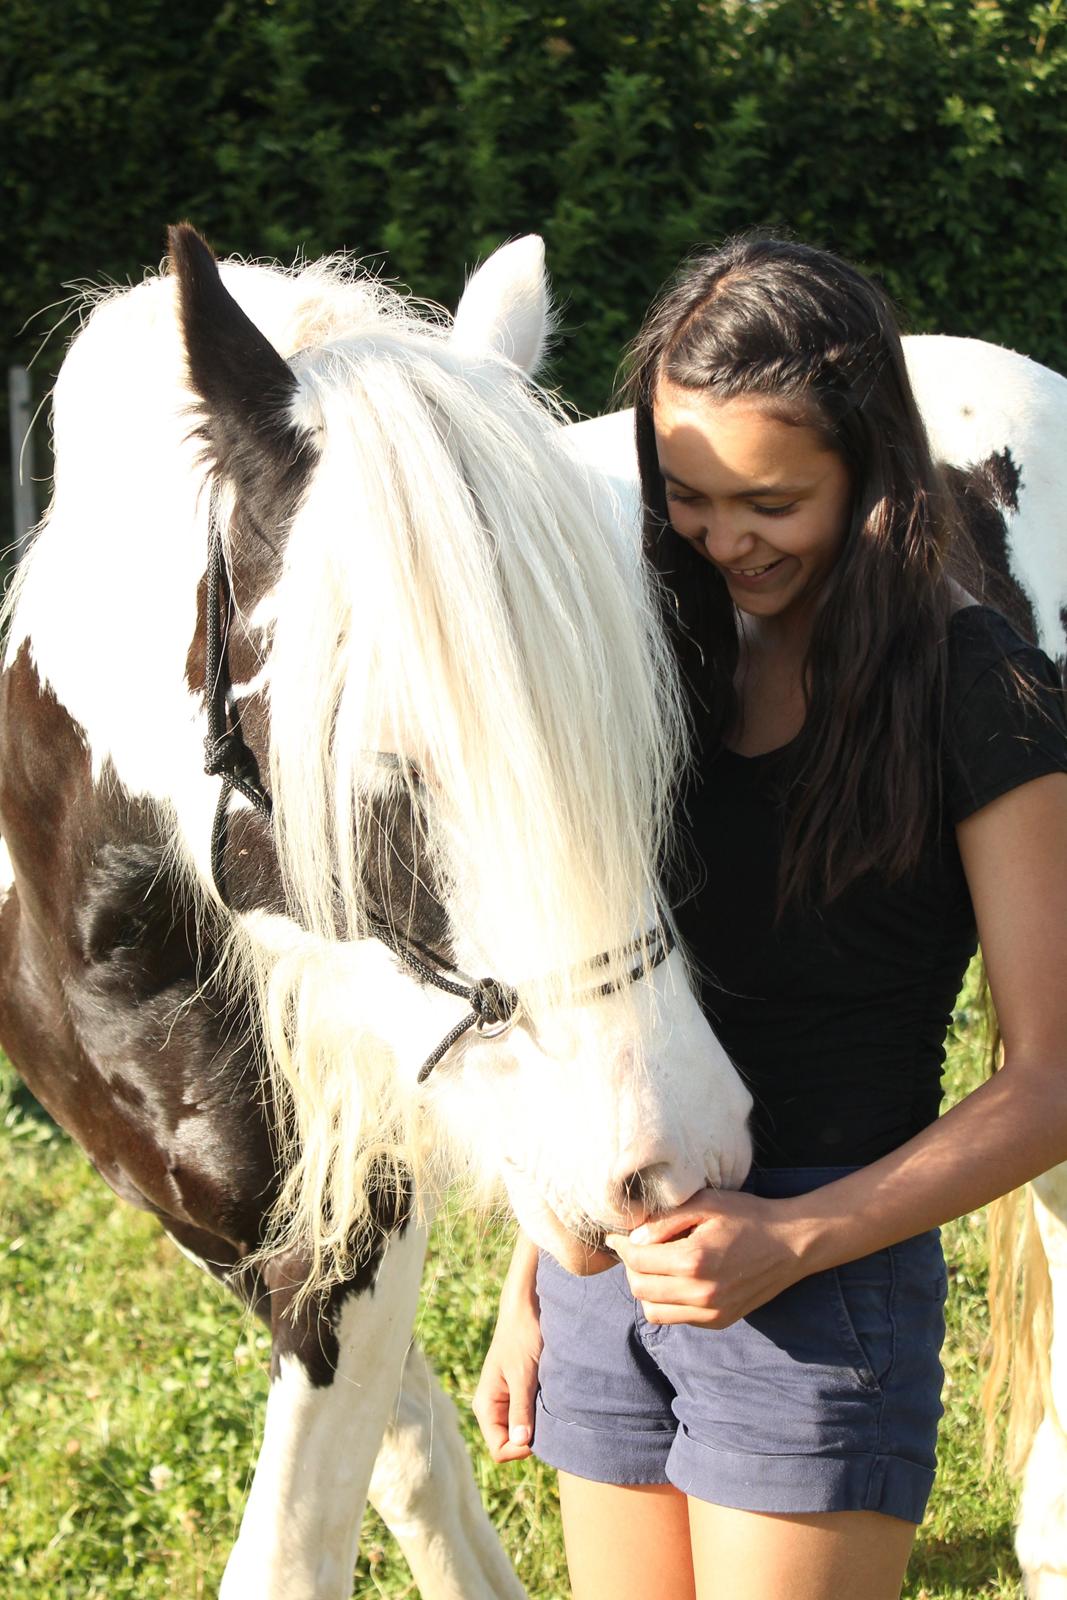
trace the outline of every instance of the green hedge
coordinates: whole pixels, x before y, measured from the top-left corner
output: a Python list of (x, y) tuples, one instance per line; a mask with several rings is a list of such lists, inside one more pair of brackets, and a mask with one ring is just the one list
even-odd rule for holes
[(533, 229), (544, 233), (564, 316), (556, 378), (566, 396), (589, 411), (606, 405), (618, 354), (657, 285), (688, 246), (753, 222), (770, 222), (845, 251), (880, 272), (914, 325), (995, 339), (1067, 369), (1067, 14), (1064, 0), (609, 0), (226, 0), (6, 0), (0, 31), (0, 137), (7, 152), (0, 202), (7, 221), (0, 312), (6, 360), (25, 359), (55, 311), (20, 332), (26, 317), (60, 298), (64, 282), (103, 274), (123, 281), (159, 259), (165, 222), (187, 215), (223, 250), (290, 257), (345, 247), (379, 259), (419, 292), (453, 303), (466, 269), (502, 238)]

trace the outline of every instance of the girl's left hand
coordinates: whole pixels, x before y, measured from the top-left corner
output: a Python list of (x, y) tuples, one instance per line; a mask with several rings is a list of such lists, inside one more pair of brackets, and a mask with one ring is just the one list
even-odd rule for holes
[(647, 1321), (656, 1324), (685, 1323), (712, 1329), (727, 1328), (807, 1274), (794, 1240), (790, 1238), (787, 1203), (736, 1191), (701, 1190), (676, 1211), (655, 1218), (628, 1235), (608, 1235), (607, 1242), (625, 1264), (631, 1292), (641, 1302)]

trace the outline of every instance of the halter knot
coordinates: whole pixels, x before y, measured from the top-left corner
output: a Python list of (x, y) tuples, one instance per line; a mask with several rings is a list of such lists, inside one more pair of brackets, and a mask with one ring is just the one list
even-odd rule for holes
[(518, 994), (513, 988), (492, 978), (484, 978), (473, 984), (471, 992), (471, 1005), (476, 1017), (476, 1029), (485, 1037), (504, 1031), (512, 1023), (519, 1006)]
[(254, 756), (245, 743), (239, 729), (235, 728), (215, 735), (209, 735), (204, 739), (205, 759), (205, 771), (208, 776), (221, 776), (243, 779), (247, 782), (257, 782), (259, 776), (257, 763)]

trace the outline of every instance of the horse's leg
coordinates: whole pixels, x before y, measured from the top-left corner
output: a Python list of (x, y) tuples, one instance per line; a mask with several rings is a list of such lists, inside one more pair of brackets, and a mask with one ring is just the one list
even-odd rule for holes
[(1067, 1600), (1067, 1163), (1063, 1163), (1034, 1182), (1035, 1216), (1048, 1263), (1053, 1299), (1053, 1335), (1050, 1365), (1051, 1407), (1047, 1409), (1026, 1463), (1016, 1542), (1029, 1600)]
[(289, 1307), (300, 1276), (292, 1260), (269, 1262), (262, 1277), (270, 1295), (274, 1346), (264, 1436), (240, 1532), (224, 1573), (219, 1600), (349, 1600), (364, 1506), (379, 1444), (394, 1406), (415, 1315), (426, 1240), (423, 1231), (411, 1225), (390, 1240), (365, 1283), (346, 1286), (292, 1318)]
[(400, 1545), (423, 1600), (522, 1600), (524, 1593), (482, 1505), (452, 1401), (444, 1393), (421, 1351), (413, 1345), (407, 1355), (399, 1397), (385, 1434), (371, 1480), (369, 1498)]

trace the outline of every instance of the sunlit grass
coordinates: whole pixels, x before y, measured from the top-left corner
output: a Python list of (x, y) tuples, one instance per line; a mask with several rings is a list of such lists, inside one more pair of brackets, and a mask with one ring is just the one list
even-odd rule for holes
[[(261, 1424), (270, 1346), (265, 1332), (174, 1251), (151, 1220), (114, 1200), (74, 1146), (37, 1112), (4, 1063), (0, 1068), (0, 1364), (0, 1593), (4, 1600), (68, 1600), (214, 1596), (237, 1527)], [(1011, 1549), (1012, 1496), (1003, 1476), (982, 1477), (978, 1392), (986, 1332), (984, 1231), (977, 1214), (945, 1229), (952, 1284), (943, 1429), (937, 1485), (904, 1591), (909, 1600), (1019, 1600), (1021, 1591)], [(568, 1596), (553, 1474), (534, 1463), (496, 1469), (481, 1450), (468, 1406), (491, 1327), (507, 1242), (496, 1230), (486, 1237), (462, 1218), (449, 1218), (435, 1233), (419, 1319), (418, 1334), (461, 1412), (478, 1483), (513, 1561), (534, 1600), (564, 1600)], [(354, 1592), (359, 1597), (415, 1597), (409, 1573), (383, 1526), (369, 1513)], [(972, 1001), (965, 999), (957, 1018), (948, 1071), (949, 1094), (955, 1099), (980, 1079), (983, 1069)]]

